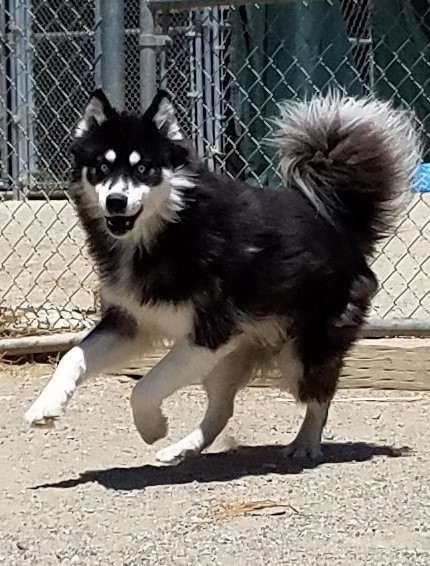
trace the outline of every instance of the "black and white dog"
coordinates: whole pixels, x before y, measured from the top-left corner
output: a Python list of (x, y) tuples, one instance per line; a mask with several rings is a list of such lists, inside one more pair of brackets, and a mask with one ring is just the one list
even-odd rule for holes
[(94, 92), (77, 129), (72, 147), (74, 162), (70, 192), (76, 206), (100, 278), (103, 309), (102, 320), (79, 345), (72, 348), (61, 360), (51, 380), (25, 415), (29, 423), (42, 424), (60, 415), (80, 380), (126, 362), (128, 358), (151, 348), (159, 339), (170, 339), (175, 344), (163, 360), (136, 384), (130, 399), (135, 423), (142, 438), (150, 444), (166, 436), (167, 424), (160, 407), (164, 399), (186, 385), (203, 384), (208, 397), (207, 411), (200, 425), (182, 440), (158, 452), (157, 459), (168, 464), (199, 453), (215, 439), (232, 416), (235, 396), (255, 372), (274, 362), (283, 377), (283, 385), (307, 408), (304, 422), (287, 452), (294, 457), (315, 459), (321, 457), (321, 436), (345, 355), (356, 338), (376, 288), (376, 280), (366, 263), (396, 214), (397, 198), (410, 190), (411, 175), (419, 157), (419, 142), (409, 115), (375, 99), (356, 99), (334, 94), (282, 106), (277, 139), (284, 184), (276, 188), (256, 188), (208, 171), (183, 135), (168, 95), (161, 91), (142, 117), (115, 111), (101, 91)]

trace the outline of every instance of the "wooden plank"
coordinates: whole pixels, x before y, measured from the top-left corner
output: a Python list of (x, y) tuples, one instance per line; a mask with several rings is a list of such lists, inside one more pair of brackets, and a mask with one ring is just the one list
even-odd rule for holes
[[(430, 339), (363, 339), (355, 347), (347, 357), (345, 366), (340, 383), (340, 388), (349, 389), (380, 389), (430, 391)], [(162, 358), (166, 351), (160, 351), (149, 356), (140, 361), (136, 361), (116, 374), (142, 376)], [(263, 387), (279, 385), (279, 376), (274, 372), (267, 376), (255, 379), (250, 385)]]
[(348, 388), (362, 388), (385, 389), (430, 391), (430, 339), (371, 339), (360, 341), (348, 357), (342, 376), (341, 387)]

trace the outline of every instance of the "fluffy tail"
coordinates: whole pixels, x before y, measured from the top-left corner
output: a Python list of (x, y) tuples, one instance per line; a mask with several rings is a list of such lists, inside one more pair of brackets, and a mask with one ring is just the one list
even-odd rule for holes
[(281, 116), (278, 122), (279, 130), (276, 139), (281, 151), (281, 168), (286, 184), (297, 188), (305, 194), (320, 213), (334, 224), (343, 226), (357, 235), (366, 254), (372, 250), (375, 242), (387, 233), (396, 212), (396, 200), (411, 190), (412, 175), (420, 156), (420, 144), (411, 115), (402, 110), (396, 110), (388, 103), (369, 98), (358, 99), (334, 94), (325, 97), (317, 96), (306, 102), (292, 102), (281, 106)]

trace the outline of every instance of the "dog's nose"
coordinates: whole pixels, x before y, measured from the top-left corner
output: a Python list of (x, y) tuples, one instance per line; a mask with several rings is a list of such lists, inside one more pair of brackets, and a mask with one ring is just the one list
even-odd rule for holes
[(111, 214), (121, 214), (125, 213), (127, 206), (127, 195), (120, 193), (115, 193), (107, 196), (106, 201), (106, 207), (107, 211)]

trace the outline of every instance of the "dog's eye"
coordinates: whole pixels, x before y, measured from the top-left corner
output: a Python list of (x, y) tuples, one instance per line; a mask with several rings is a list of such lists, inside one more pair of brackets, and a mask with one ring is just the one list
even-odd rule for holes
[(137, 167), (137, 172), (140, 174), (144, 174), (146, 170), (146, 167), (142, 164)]
[(106, 174), (109, 172), (109, 166), (104, 163), (100, 165), (100, 169), (101, 173)]

